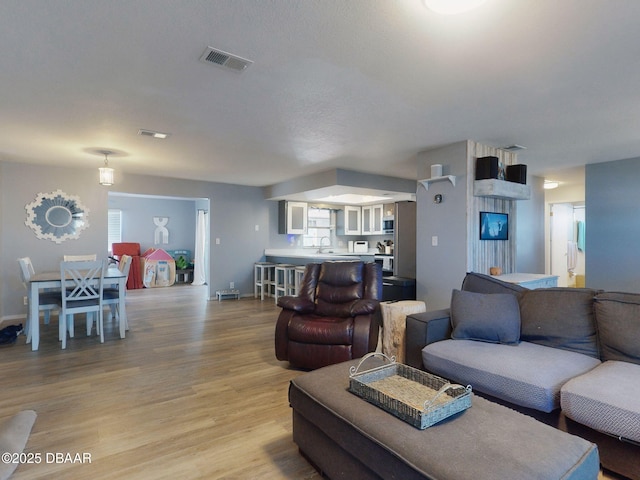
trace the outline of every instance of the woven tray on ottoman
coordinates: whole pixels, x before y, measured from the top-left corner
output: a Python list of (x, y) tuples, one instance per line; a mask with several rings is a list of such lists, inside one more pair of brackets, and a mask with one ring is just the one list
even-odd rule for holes
[[(400, 363), (395, 362), (384, 354), (374, 352), (364, 356), (358, 365), (350, 370), (350, 381), (349, 390), (353, 393), (418, 428), (424, 429), (470, 407), (472, 398), (471, 386), (464, 387), (456, 384), (452, 384), (445, 379)], [(358, 371), (367, 359), (376, 356), (381, 356), (391, 363), (364, 371)]]

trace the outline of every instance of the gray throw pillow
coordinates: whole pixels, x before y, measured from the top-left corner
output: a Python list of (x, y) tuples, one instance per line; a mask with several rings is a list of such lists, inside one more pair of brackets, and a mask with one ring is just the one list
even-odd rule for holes
[(521, 340), (533, 343), (576, 352), (598, 358), (598, 349), (596, 325), (594, 314), (593, 298), (597, 291), (591, 289), (579, 288), (556, 287), (552, 288), (530, 290), (522, 294), (519, 299), (521, 318)]
[(516, 284), (503, 281), (491, 276), (473, 272), (468, 272), (465, 277), (462, 284), (461, 290), (487, 294), (508, 293), (518, 295), (524, 292), (528, 291), (528, 289)]
[(615, 360), (640, 364), (640, 314), (640, 294), (613, 292), (604, 292), (595, 297), (595, 311), (600, 343), (601, 361)]
[(520, 313), (517, 298), (511, 294), (486, 294), (455, 290), (452, 295), (451, 308), (451, 321), (453, 330), (451, 338), (483, 341), (492, 343), (513, 344), (518, 344), (520, 337)]

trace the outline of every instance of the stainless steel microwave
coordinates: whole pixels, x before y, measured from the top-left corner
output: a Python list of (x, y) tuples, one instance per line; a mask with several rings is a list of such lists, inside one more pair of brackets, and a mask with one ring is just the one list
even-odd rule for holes
[(395, 233), (394, 232), (394, 218), (387, 218), (383, 219), (383, 229), (384, 233), (389, 234)]

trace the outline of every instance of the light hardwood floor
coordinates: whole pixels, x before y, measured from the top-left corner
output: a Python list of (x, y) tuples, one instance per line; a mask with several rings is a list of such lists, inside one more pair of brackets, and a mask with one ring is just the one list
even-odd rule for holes
[[(81, 317), (76, 322), (76, 338), (70, 339), (66, 350), (62, 351), (57, 340), (57, 320), (43, 326), (40, 350), (33, 353), (21, 337), (16, 345), (0, 350), (3, 371), (0, 400), (0, 419), (23, 409), (34, 409), (38, 415), (26, 452), (42, 453), (43, 461), (40, 465), (20, 465), (12, 478), (16, 480), (39, 479), (311, 479), (320, 477), (299, 454), (291, 439), (291, 414), (287, 398), (288, 380), (302, 373), (276, 360), (273, 351), (274, 326), (278, 311), (271, 300), (262, 302), (253, 299), (206, 301), (204, 287), (176, 286), (172, 287), (129, 291), (127, 301), (130, 329), (126, 339), (120, 340), (113, 327), (107, 325), (105, 343), (101, 345), (96, 337), (86, 338)], [(91, 453), (91, 464), (45, 464), (46, 453)]]
[[(278, 312), (271, 299), (262, 302), (248, 297), (240, 300), (206, 301), (205, 287), (175, 286), (171, 287), (128, 291), (127, 301), (130, 329), (125, 340), (120, 340), (113, 325), (106, 324), (105, 343), (101, 345), (95, 337), (86, 338), (81, 317), (76, 321), (76, 338), (68, 340), (67, 351), (62, 351), (57, 340), (57, 319), (49, 326), (43, 325), (40, 351), (32, 352), (22, 336), (15, 345), (0, 349), (0, 359), (3, 370), (0, 393), (0, 419), (24, 409), (32, 409), (39, 413), (25, 452), (42, 455), (42, 463), (19, 465), (12, 480), (51, 479), (308, 479), (320, 479), (319, 475), (299, 454), (291, 439), (291, 411), (286, 398), (289, 380), (302, 373), (275, 359), (273, 348), (274, 325)], [(57, 453), (76, 455), (90, 454), (92, 463), (48, 463), (48, 458)]]

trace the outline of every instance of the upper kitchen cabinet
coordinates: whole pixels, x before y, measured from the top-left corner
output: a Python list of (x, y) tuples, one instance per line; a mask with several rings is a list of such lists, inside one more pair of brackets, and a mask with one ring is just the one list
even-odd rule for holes
[(343, 210), (338, 211), (338, 235), (362, 235), (362, 230), (361, 226), (362, 218), (362, 208), (358, 206), (345, 205)]
[(308, 205), (304, 202), (285, 201), (279, 201), (279, 223), (278, 234), (305, 234), (307, 231), (307, 219)]
[(380, 235), (384, 233), (383, 226), (383, 220), (384, 206), (381, 204), (378, 205), (362, 206), (362, 235)]

